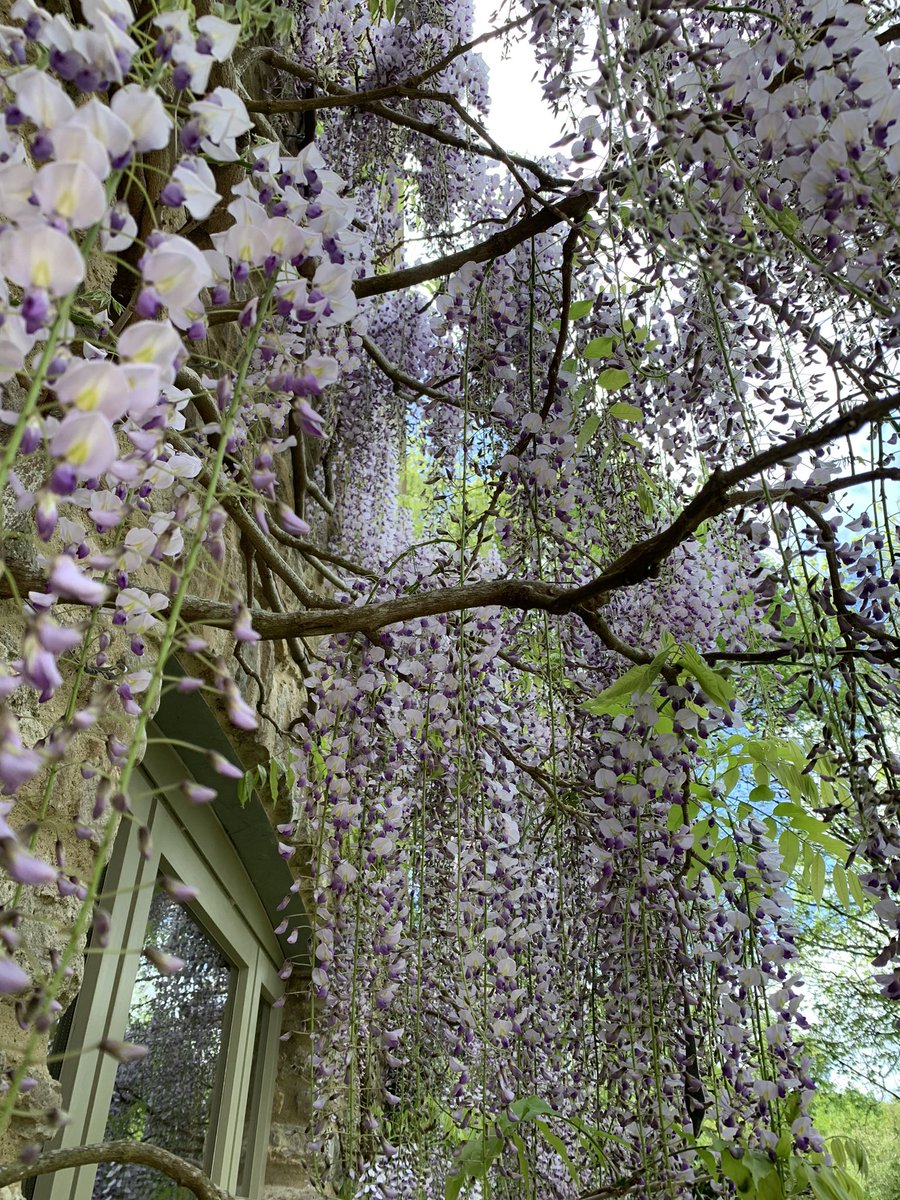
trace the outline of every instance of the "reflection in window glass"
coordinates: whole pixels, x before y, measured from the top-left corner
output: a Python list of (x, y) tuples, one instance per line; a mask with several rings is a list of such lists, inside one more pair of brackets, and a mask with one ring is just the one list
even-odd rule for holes
[[(184, 908), (160, 891), (153, 899), (144, 943), (185, 960), (183, 971), (173, 975), (162, 975), (146, 958), (142, 958), (131, 1001), (125, 1041), (150, 1047), (143, 1059), (119, 1065), (104, 1139), (124, 1138), (148, 1142), (172, 1151), (202, 1168), (207, 1133), (213, 1116), (226, 1009), (232, 970), (218, 948)], [(179, 1200), (182, 1192), (173, 1182), (148, 1168), (123, 1164), (104, 1164), (98, 1168), (93, 1200)]]

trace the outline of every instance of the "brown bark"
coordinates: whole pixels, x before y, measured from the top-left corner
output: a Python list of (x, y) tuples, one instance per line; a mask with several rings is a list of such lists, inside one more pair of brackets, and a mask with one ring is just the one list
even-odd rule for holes
[(103, 1163), (127, 1163), (151, 1167), (172, 1179), (180, 1186), (186, 1188), (199, 1200), (234, 1200), (231, 1195), (218, 1187), (199, 1169), (173, 1153), (149, 1144), (121, 1140), (44, 1153), (31, 1163), (18, 1162), (0, 1165), (0, 1187), (4, 1187), (27, 1179), (67, 1169)]

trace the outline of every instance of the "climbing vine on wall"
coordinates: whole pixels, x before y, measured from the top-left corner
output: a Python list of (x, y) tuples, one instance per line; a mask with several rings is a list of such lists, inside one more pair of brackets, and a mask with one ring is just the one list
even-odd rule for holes
[[(165, 690), (205, 691), (243, 735), (274, 724), (254, 653), (275, 641), (296, 674), (296, 713), (272, 762), (250, 769), (211, 753), (216, 772), (291, 803), (278, 851), (306, 854), (314, 939), (311, 1153), (336, 1145), (344, 1195), (425, 1196), (857, 1195), (848, 1163), (814, 1130), (794, 891), (872, 912), (886, 934), (875, 968), (886, 995), (899, 997), (895, 732), (887, 718), (896, 700), (896, 322), (897, 30), (890, 5), (523, 2), (502, 4), (490, 33), (475, 38), (467, 0), (190, 8), (91, 0), (70, 17), (18, 0), (0, 34), (4, 122), (0, 134), (3, 583), (18, 642), (0, 682), (3, 908), (0, 984), (27, 1035), (0, 1099), (0, 1129), (14, 1117), (94, 915), (103, 867)], [(489, 133), (485, 38), (529, 40), (545, 100), (573, 132), (538, 162), (500, 146)], [(68, 901), (64, 948), (42, 955), (31, 935), (34, 888)], [(72, 827), (57, 801), (61, 780), (78, 771), (91, 795)], [(211, 803), (216, 789), (187, 780), (178, 803)], [(89, 850), (75, 871), (65, 862), (63, 827)]]

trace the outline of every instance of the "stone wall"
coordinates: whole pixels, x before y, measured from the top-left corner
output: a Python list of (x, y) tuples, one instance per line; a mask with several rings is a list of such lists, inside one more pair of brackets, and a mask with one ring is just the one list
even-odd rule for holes
[[(133, 665), (124, 633), (109, 646), (110, 680), (101, 672), (87, 671), (78, 688), (78, 708), (95, 703), (102, 716), (95, 727), (81, 734), (52, 779), (49, 795), (47, 770), (18, 796), (12, 817), (16, 827), (41, 820), (35, 852), (49, 863), (62, 856), (66, 874), (86, 880), (94, 869), (96, 846), (75, 836), (75, 824), (90, 822), (96, 786), (82, 777), (81, 764), (102, 761), (108, 736), (128, 742), (131, 724), (114, 693), (116, 676)], [(249, 769), (274, 757), (283, 762), (290, 761), (290, 724), (302, 713), (304, 694), (300, 669), (282, 643), (264, 642), (242, 646), (243, 668), (231, 656), (233, 641), (226, 631), (208, 630), (209, 647), (227, 659), (241, 695), (254, 707), (259, 700), (265, 716), (254, 733), (239, 732), (230, 725), (223, 705), (210, 705), (242, 766)], [(291, 1035), (280, 1044), (265, 1200), (308, 1200), (321, 1194), (309, 1184), (307, 1143), (309, 1074), (307, 981), (296, 976), (289, 981), (283, 1028)], [(55, 886), (25, 889), (23, 944), (37, 963), (47, 963), (49, 950), (62, 951), (79, 907), (76, 897), (61, 898)], [(62, 1096), (44, 1064), (30, 1071), (36, 1085), (21, 1098), (18, 1115), (0, 1143), (0, 1161), (12, 1160), (27, 1145), (45, 1142), (53, 1137), (53, 1112), (62, 1108)], [(73, 679), (68, 678), (51, 701), (40, 705), (33, 690), (18, 689), (10, 702), (27, 745), (40, 744), (63, 714), (72, 696)], [(2, 1068), (12, 1067), (29, 1036), (19, 1027), (13, 1002), (5, 997), (0, 1004), (0, 1039)], [(17, 657), (23, 620), (17, 602), (0, 601), (0, 670)], [(244, 576), (247, 564), (236, 536), (230, 538), (223, 577), (234, 579)], [(84, 959), (77, 956), (59, 1001), (63, 1010), (78, 992)], [(274, 825), (291, 819), (292, 799), (284, 792), (266, 806)], [(295, 875), (308, 881), (308, 862), (300, 851), (290, 863)], [(291, 563), (308, 585), (320, 589), (325, 585), (298, 561)], [(208, 674), (204, 664), (179, 655), (181, 666), (190, 674)], [(134, 580), (148, 591), (165, 584), (161, 578)], [(148, 638), (142, 665), (148, 665), (154, 649)], [(11, 901), (13, 885), (6, 883), (0, 902)], [(41, 1053), (45, 1058), (51, 1030), (42, 1034)], [(83, 611), (69, 610), (70, 620), (83, 620)], [(205, 595), (212, 595), (209, 579), (202, 585)], [(10, 1200), (19, 1193), (12, 1190), (0, 1200)], [(67, 609), (59, 607), (56, 615), (64, 619)], [(46, 818), (40, 820), (42, 804), (46, 804)]]
[[(107, 737), (129, 742), (131, 725), (115, 695), (116, 680), (137, 665), (124, 632), (113, 636), (103, 668), (89, 667), (78, 680), (72, 668), (53, 700), (41, 705), (31, 689), (16, 690), (9, 703), (29, 747), (43, 742), (74, 698), (79, 709), (94, 704), (101, 717), (95, 727), (81, 734), (52, 777), (46, 770), (17, 797), (11, 820), (18, 829), (34, 821), (39, 824), (35, 853), (47, 861), (65, 861), (65, 874), (84, 880), (96, 867), (96, 844), (75, 836), (75, 824), (90, 821), (95, 785), (81, 775), (81, 765), (104, 760)], [(229, 723), (222, 705), (211, 705), (239, 760), (246, 769), (275, 758), (289, 762), (290, 728), (305, 704), (301, 668), (286, 643), (257, 643), (241, 647), (242, 667), (232, 655), (234, 641), (226, 631), (206, 630), (211, 650), (225, 658), (243, 698), (265, 714), (255, 734), (239, 733)], [(290, 1035), (280, 1046), (266, 1187), (263, 1200), (309, 1200), (322, 1194), (311, 1185), (308, 1172), (309, 1077), (308, 1000), (306, 980), (290, 980), (283, 1027)], [(40, 1061), (31, 1072), (35, 1085), (21, 1097), (18, 1114), (0, 1144), (0, 1161), (13, 1160), (27, 1146), (49, 1142), (63, 1111), (59, 1086)], [(64, 899), (54, 887), (25, 889), (22, 936), (36, 963), (46, 964), (50, 953), (62, 951), (80, 904), (74, 895)], [(18, 564), (23, 578), (35, 570), (32, 517), (17, 513), (13, 496), (3, 496), (3, 558)], [(222, 594), (221, 580), (244, 580), (248, 573), (247, 551), (231, 524), (223, 570), (196, 578), (196, 590), (213, 599)], [(12, 1069), (30, 1036), (20, 1028), (13, 999), (0, 997), (0, 1068)], [(18, 656), (23, 624), (19, 602), (0, 599), (0, 670)], [(308, 587), (321, 592), (329, 586), (304, 560), (282, 547), (283, 556)], [(222, 326), (207, 343), (210, 356), (226, 355), (239, 344), (240, 335), (233, 326)], [(64, 1009), (78, 992), (85, 961), (77, 955), (58, 1003)], [(23, 485), (40, 484), (45, 464), (24, 458), (18, 468)], [(90, 265), (89, 289), (100, 295), (114, 285), (99, 262)], [(131, 582), (148, 591), (167, 589), (165, 570), (153, 577), (145, 570)], [(292, 799), (283, 793), (268, 810), (274, 824), (291, 818)], [(14, 408), (23, 396), (14, 381), (4, 386), (4, 408)], [(58, 606), (55, 613), (63, 621), (82, 622), (85, 611)], [(209, 673), (202, 663), (179, 657), (185, 672), (201, 675)], [(290, 865), (297, 875), (306, 878), (309, 864), (299, 852)], [(45, 1059), (52, 1028), (41, 1033), (38, 1059)], [(140, 666), (150, 666), (155, 649), (151, 635)], [(12, 1200), (22, 1194), (18, 1188), (0, 1189), (0, 1200)], [(14, 888), (8, 884), (0, 888), (0, 903), (8, 905)], [(8, 20), (9, 0), (0, 0), (0, 24)], [(259, 76), (257, 56), (249, 54), (247, 70)], [(49, 557), (61, 549), (55, 540), (40, 549)], [(184, 216), (183, 210), (171, 210), (173, 229)], [(47, 7), (72, 14), (67, 1)], [(229, 184), (225, 167), (219, 180), (220, 190)], [(265, 82), (255, 79), (254, 88), (265, 92)], [(256, 603), (268, 608), (265, 597), (257, 594)], [(325, 517), (321, 514), (319, 535), (325, 533)]]

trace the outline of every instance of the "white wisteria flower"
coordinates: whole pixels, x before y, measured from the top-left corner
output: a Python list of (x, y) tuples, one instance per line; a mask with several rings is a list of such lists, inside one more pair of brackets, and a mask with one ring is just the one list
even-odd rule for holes
[(62, 218), (72, 229), (87, 229), (101, 220), (107, 208), (106, 197), (102, 183), (88, 167), (77, 161), (62, 161), (45, 164), (37, 173), (34, 185), (34, 194), (45, 214)]
[(56, 297), (66, 295), (81, 283), (85, 274), (85, 265), (79, 250), (67, 236), (54, 228), (41, 225), (14, 230), (9, 229), (0, 234), (0, 272), (9, 280), (20, 287), (41, 289)]
[(172, 120), (166, 111), (161, 99), (156, 93), (143, 88), (136, 84), (129, 84), (115, 92), (111, 101), (111, 107), (114, 114), (122, 119), (131, 131), (133, 147), (139, 152), (162, 149), (169, 145)]

